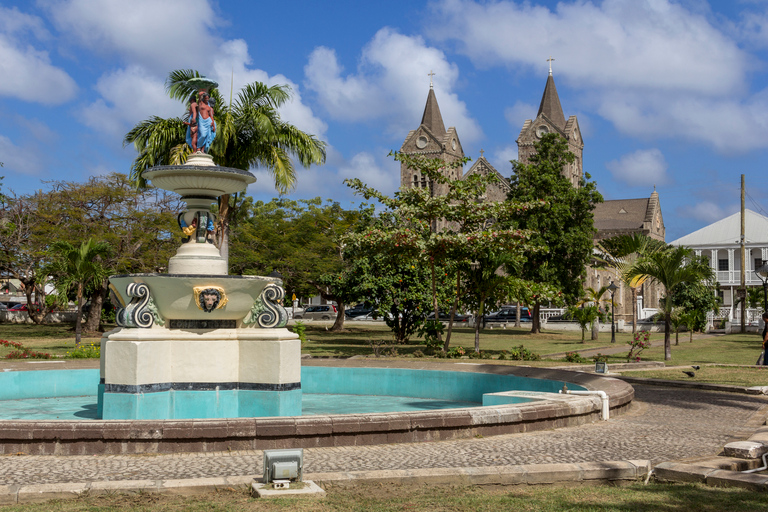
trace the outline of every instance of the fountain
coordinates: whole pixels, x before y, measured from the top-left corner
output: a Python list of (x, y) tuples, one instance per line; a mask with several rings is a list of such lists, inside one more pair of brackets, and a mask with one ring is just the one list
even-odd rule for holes
[(199, 152), (190, 156), (185, 164), (153, 167), (142, 173), (154, 186), (180, 194), (188, 209), (177, 216), (185, 237), (175, 256), (170, 259), (167, 274), (131, 274), (110, 276), (110, 291), (113, 303), (119, 304), (116, 321), (119, 327), (103, 336), (97, 414), (104, 419), (159, 419), (294, 416), (301, 414), (301, 348), (298, 336), (286, 329), (287, 314), (280, 303), (284, 296), (281, 279), (267, 277), (227, 275), (227, 264), (213, 242), (214, 217), (210, 207), (219, 196), (243, 191), (255, 178), (250, 172), (214, 165), (211, 155)]

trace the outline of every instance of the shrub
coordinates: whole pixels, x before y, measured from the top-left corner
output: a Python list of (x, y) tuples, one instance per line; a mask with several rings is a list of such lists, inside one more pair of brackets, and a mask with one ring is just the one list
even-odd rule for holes
[(443, 333), (444, 328), (442, 322), (435, 320), (428, 320), (423, 322), (416, 332), (418, 336), (423, 338), (423, 342), (426, 346), (427, 352), (433, 353), (437, 351), (442, 351), (443, 344), (440, 340), (440, 337)]
[(0, 340), (0, 346), (4, 346), (10, 348), (14, 348), (17, 350), (14, 350), (5, 356), (6, 359), (51, 359), (54, 357), (48, 353), (34, 351), (20, 343), (4, 340)]
[(458, 346), (452, 348), (447, 352), (446, 357), (451, 358), (459, 358), (465, 355), (465, 350), (462, 346)]
[(415, 350), (412, 355), (416, 358), (420, 358), (424, 357), (425, 353), (420, 350)]
[(608, 362), (608, 355), (600, 354), (602, 353), (597, 353), (596, 355), (592, 357), (593, 362), (597, 363), (598, 362)]
[(651, 347), (651, 342), (649, 341), (650, 335), (650, 331), (642, 330), (635, 333), (634, 338), (626, 343), (630, 345), (630, 350), (627, 356), (627, 362), (630, 362), (631, 359), (635, 359), (636, 361), (640, 361), (639, 354), (647, 348)]
[(94, 358), (100, 358), (100, 345), (96, 345), (92, 343), (88, 345), (82, 345), (69, 352), (66, 353), (65, 357), (69, 359)]
[(588, 363), (589, 360), (580, 355), (578, 352), (566, 352), (565, 357), (565, 362), (578, 363)]
[(301, 343), (304, 344), (307, 340), (305, 332), (306, 330), (306, 325), (300, 321), (296, 321), (293, 326), (293, 332), (298, 335)]
[(507, 360), (508, 358), (506, 354), (506, 351), (501, 351), (503, 352), (499, 354), (498, 360)]
[(540, 355), (530, 351), (522, 345), (511, 348), (508, 352), (507, 357), (508, 359), (515, 360), (536, 361), (541, 359)]
[(472, 351), (469, 354), (469, 358), (472, 359), (481, 359), (485, 358), (485, 355), (481, 352), (483, 351), (478, 352)]

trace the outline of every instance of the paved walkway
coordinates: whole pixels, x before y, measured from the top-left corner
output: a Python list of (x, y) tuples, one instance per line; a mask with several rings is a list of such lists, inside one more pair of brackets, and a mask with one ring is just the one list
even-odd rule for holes
[[(589, 462), (646, 459), (654, 463), (717, 454), (733, 437), (747, 437), (768, 416), (768, 397), (635, 385), (636, 399), (629, 413), (604, 422), (550, 431), (489, 437), (477, 439), (410, 444), (304, 449), (305, 474), (322, 472), (503, 466), (544, 463)], [(164, 455), (78, 456), (63, 457), (43, 456), (0, 456), (0, 485), (29, 485), (74, 482), (203, 478), (261, 474), (262, 451)]]

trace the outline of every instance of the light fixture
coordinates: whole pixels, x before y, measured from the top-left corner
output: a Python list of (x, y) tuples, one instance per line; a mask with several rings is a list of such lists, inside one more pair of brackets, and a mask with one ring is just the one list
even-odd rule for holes
[(611, 320), (612, 324), (611, 329), (611, 343), (616, 343), (615, 334), (615, 329), (614, 306), (614, 294), (619, 288), (612, 280), (611, 283), (607, 288), (611, 295)]

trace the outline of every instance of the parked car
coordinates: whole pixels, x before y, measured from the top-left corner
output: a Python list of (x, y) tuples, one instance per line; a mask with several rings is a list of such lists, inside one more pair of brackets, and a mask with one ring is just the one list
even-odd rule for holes
[[(484, 316), (485, 323), (513, 323), (516, 321), (517, 313), (516, 308), (504, 308), (496, 312)], [(521, 308), (521, 313), (520, 322), (531, 322), (531, 315), (528, 308)]]
[(369, 314), (373, 312), (374, 308), (363, 303), (358, 303), (353, 307), (345, 310), (345, 316), (348, 318), (355, 318), (364, 316)]
[(9, 307), (9, 311), (28, 311), (27, 304), (18, 304), (14, 306), (10, 308)]
[(329, 304), (327, 305), (316, 305), (307, 307), (304, 312), (295, 314), (294, 317), (295, 320), (309, 319), (314, 320), (330, 320), (336, 318), (337, 310), (335, 306)]
[[(472, 317), (469, 315), (465, 315), (457, 313), (454, 316), (454, 323), (468, 323)], [(443, 322), (450, 322), (450, 313), (446, 313), (440, 310), (439, 315), (439, 320)], [(434, 311), (427, 316), (427, 320), (434, 320), (435, 316)]]

